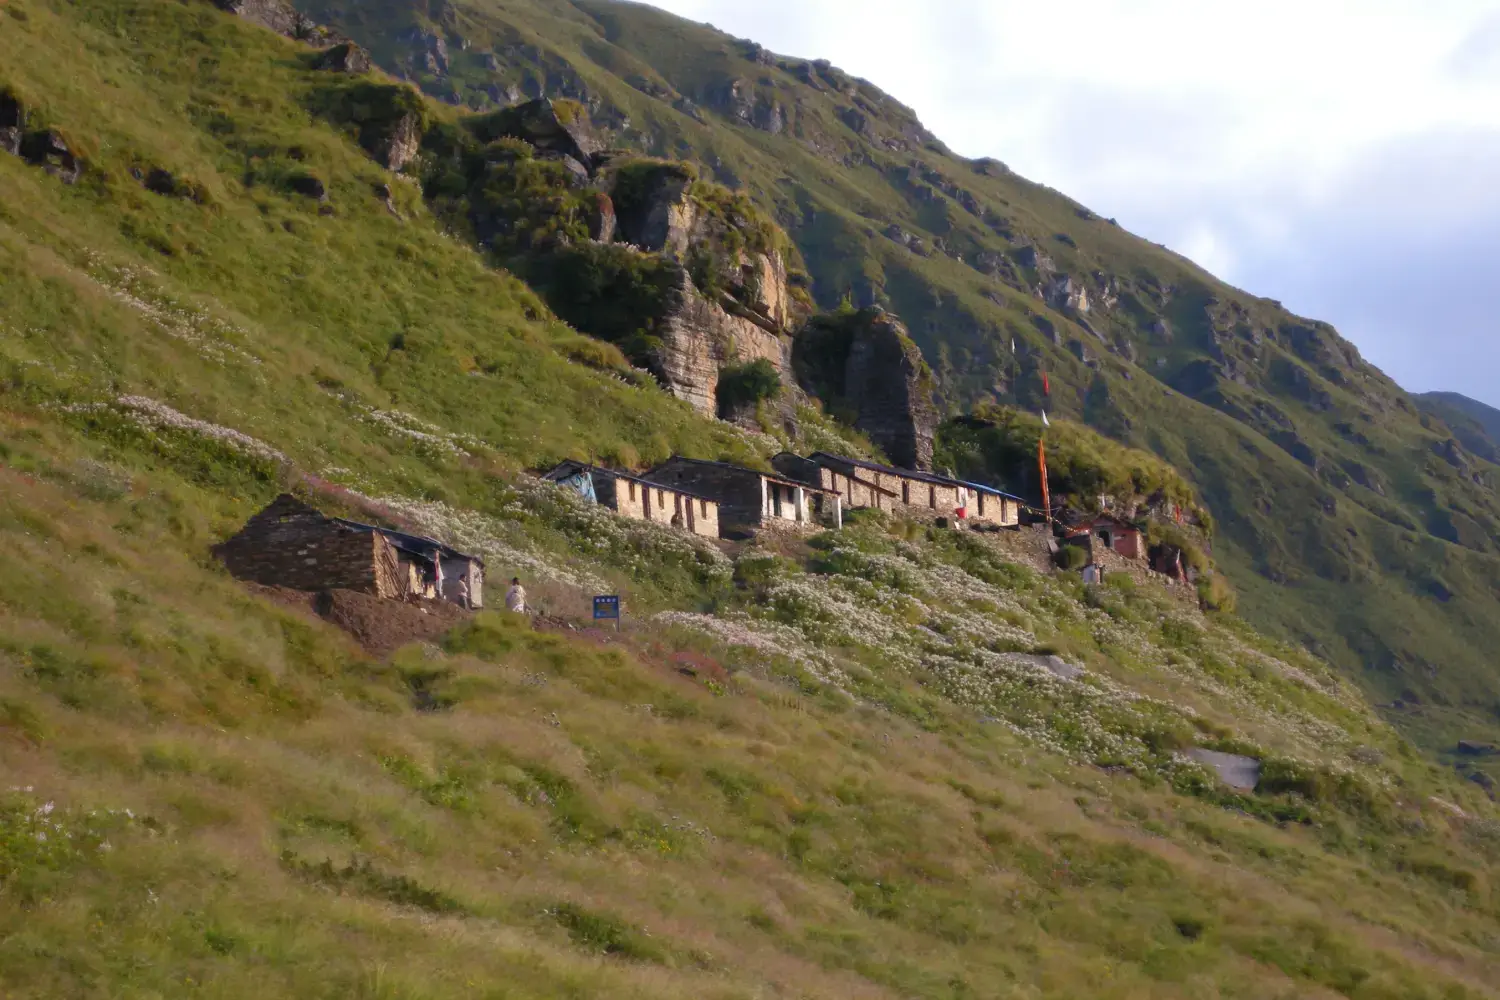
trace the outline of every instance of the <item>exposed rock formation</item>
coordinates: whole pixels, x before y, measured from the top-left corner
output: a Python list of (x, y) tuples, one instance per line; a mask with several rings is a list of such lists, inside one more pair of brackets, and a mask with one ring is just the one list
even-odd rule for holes
[(213, 0), (219, 8), (287, 37), (309, 42), (316, 45), (330, 45), (348, 40), (336, 32), (317, 24), (299, 12), (286, 0)]
[(934, 434), (938, 417), (933, 398), (934, 384), (933, 375), (902, 324), (894, 317), (882, 311), (866, 311), (856, 328), (846, 367), (845, 392), (859, 406), (855, 424), (899, 466), (926, 471), (931, 469)]
[(1039, 296), (1055, 309), (1064, 310), (1084, 314), (1089, 313), (1090, 303), (1084, 283), (1067, 274), (1057, 273), (1049, 276), (1046, 282), (1039, 290)]
[(314, 64), (315, 69), (359, 75), (371, 71), (372, 63), (369, 53), (353, 42), (347, 42), (333, 47), (322, 53)]
[(934, 376), (899, 320), (878, 308), (816, 316), (794, 342), (794, 367), (801, 387), (821, 400), (829, 412), (867, 434), (896, 465), (925, 471), (931, 468), (934, 435), (938, 418), (934, 397)]
[(294, 38), (302, 18), (291, 5), (283, 0), (214, 0), (219, 8), (283, 35)]
[(41, 167), (49, 174), (68, 184), (74, 184), (82, 174), (82, 163), (59, 132), (51, 129), (24, 134), (20, 140), (19, 154), (30, 163)]
[(0, 150), (15, 155), (20, 155), (21, 142), (26, 122), (26, 111), (20, 99), (8, 91), (0, 90)]
[(722, 366), (764, 358), (773, 364), (784, 383), (790, 384), (790, 341), (786, 333), (797, 320), (785, 259), (779, 251), (759, 247), (745, 232), (750, 223), (695, 200), (696, 175), (679, 164), (645, 163), (617, 172), (612, 190), (618, 237), (647, 253), (657, 253), (681, 266), (683, 276), (656, 328), (661, 341), (653, 367), (673, 392), (707, 414), (717, 411), (715, 386)]
[(729, 365), (759, 359), (769, 360), (785, 383), (790, 381), (790, 338), (767, 329), (745, 316), (732, 314), (703, 296), (694, 285), (684, 269), (668, 303), (667, 311), (656, 330), (661, 342), (653, 367), (668, 389), (706, 415), (718, 412), (717, 391), (720, 370)]
[(500, 110), (479, 123), (474, 130), (482, 142), (504, 137), (517, 138), (529, 143), (540, 151), (567, 156), (591, 168), (595, 157), (603, 146), (592, 134), (581, 114), (572, 111), (577, 105), (558, 106), (548, 98), (540, 98), (522, 104)]

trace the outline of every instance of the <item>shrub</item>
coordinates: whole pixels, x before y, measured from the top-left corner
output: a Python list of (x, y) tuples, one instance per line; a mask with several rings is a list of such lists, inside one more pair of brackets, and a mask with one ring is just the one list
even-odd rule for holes
[(770, 361), (763, 358), (722, 369), (720, 376), (717, 391), (721, 413), (730, 412), (778, 397), (783, 389), (779, 374)]
[(1205, 610), (1227, 613), (1232, 613), (1237, 605), (1237, 596), (1226, 578), (1219, 574), (1215, 573), (1200, 578), (1197, 584), (1197, 588), (1200, 604)]
[(1089, 562), (1089, 551), (1081, 545), (1065, 544), (1060, 547), (1056, 557), (1056, 562), (1059, 568), (1070, 571), (1079, 571)]

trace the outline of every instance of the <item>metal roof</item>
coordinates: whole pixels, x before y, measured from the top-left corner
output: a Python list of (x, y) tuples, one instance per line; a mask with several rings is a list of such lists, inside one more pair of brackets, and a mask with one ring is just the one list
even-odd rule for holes
[(433, 558), (435, 552), (446, 557), (470, 560), (483, 565), (484, 561), (481, 557), (459, 551), (435, 539), (403, 532), (342, 518), (335, 517), (329, 519), (333, 522), (361, 532), (374, 532), (382, 535), (399, 549), (428, 558)]
[(809, 456), (806, 460), (817, 462), (820, 458), (898, 477), (941, 485), (966, 487), (989, 494), (1023, 502), (1020, 498), (991, 486), (914, 470), (902, 469), (864, 460), (834, 455), (826, 452), (818, 451)]
[(688, 491), (672, 485), (655, 482), (632, 474), (575, 460), (566, 460), (541, 477), (550, 481), (564, 467), (571, 466), (578, 469), (601, 473), (645, 486), (676, 493), (694, 499), (716, 504), (720, 502), (714, 498)]
[(715, 460), (694, 459), (681, 456), (673, 456), (671, 459), (647, 473), (648, 476), (657, 474), (661, 469), (674, 462), (679, 462), (710, 466), (751, 473), (778, 484), (830, 495), (837, 492), (773, 473), (769, 473), (748, 467)]

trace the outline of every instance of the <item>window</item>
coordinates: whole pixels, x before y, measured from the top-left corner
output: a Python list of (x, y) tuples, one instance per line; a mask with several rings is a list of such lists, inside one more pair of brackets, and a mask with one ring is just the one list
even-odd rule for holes
[(937, 494), (935, 485), (929, 485), (929, 505), (931, 509), (937, 509)]
[(637, 499), (637, 491), (636, 484), (633, 482), (628, 483), (629, 499), (633, 504)]
[(903, 504), (910, 504), (910, 481), (902, 480), (902, 500)]
[(982, 492), (978, 494), (978, 502), (977, 506), (978, 510), (978, 515), (982, 518), (985, 514), (986, 495)]
[(700, 517), (708, 517), (708, 502), (705, 500), (700, 500)]

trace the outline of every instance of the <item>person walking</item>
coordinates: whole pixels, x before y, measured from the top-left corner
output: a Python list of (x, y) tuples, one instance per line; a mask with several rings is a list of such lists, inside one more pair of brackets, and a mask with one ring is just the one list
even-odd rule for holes
[(470, 592), (467, 580), (463, 577), (459, 577), (457, 582), (456, 589), (457, 603), (466, 610), (472, 610), (470, 598)]
[(514, 613), (525, 613), (527, 609), (526, 602), (526, 594), (519, 577), (515, 577), (505, 596), (507, 611)]

